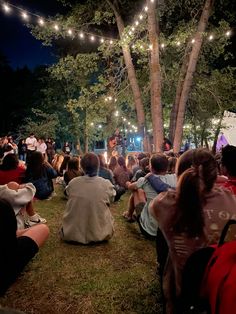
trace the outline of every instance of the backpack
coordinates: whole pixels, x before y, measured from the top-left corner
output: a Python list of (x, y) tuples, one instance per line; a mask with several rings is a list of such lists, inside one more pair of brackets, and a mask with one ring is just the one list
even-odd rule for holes
[(230, 226), (236, 224), (236, 220), (229, 220), (223, 229), (218, 245), (214, 245), (198, 250), (190, 256), (185, 265), (182, 278), (182, 293), (178, 305), (179, 310), (178, 313), (193, 313), (197, 310), (197, 313), (204, 311), (213, 314), (232, 314), (236, 313), (236, 241), (224, 242)]

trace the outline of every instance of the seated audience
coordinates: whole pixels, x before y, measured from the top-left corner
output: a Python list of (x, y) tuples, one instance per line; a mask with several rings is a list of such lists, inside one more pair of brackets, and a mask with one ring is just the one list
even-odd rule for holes
[[(138, 181), (133, 183), (129, 182), (127, 184), (128, 189), (132, 191), (133, 195), (131, 196), (129, 206), (129, 210), (122, 215), (129, 220), (132, 220), (134, 211), (136, 211), (137, 218), (141, 232), (146, 238), (154, 240), (157, 234), (158, 225), (156, 221), (150, 212), (149, 207), (150, 202), (156, 197), (157, 193), (153, 188), (149, 182), (146, 177), (142, 177), (138, 179)], [(166, 174), (168, 165), (168, 161), (167, 157), (163, 154), (156, 154), (151, 157), (150, 162), (150, 170), (152, 175), (166, 184), (165, 187), (165, 191), (169, 186), (175, 186), (175, 182), (171, 176), (171, 180), (169, 175)]]
[(26, 229), (17, 231), (17, 224), (15, 214), (13, 209), (10, 204), (0, 199), (0, 249), (1, 253), (0, 262), (0, 296), (3, 296), (12, 283), (13, 284), (24, 268), (35, 255), (45, 242), (47, 239), (49, 234), (49, 230), (47, 226), (42, 224)]
[(99, 169), (98, 176), (103, 178), (106, 179), (107, 179), (114, 185), (115, 182), (114, 181), (113, 174), (111, 170), (106, 167), (106, 164), (104, 156), (101, 154), (98, 155), (98, 156), (100, 164)]
[(228, 180), (227, 181), (223, 183), (223, 186), (230, 190), (233, 194), (236, 194), (236, 147), (231, 145), (228, 145), (223, 148), (222, 149), (222, 155), (221, 162), (223, 174), (227, 176), (228, 178)]
[(114, 171), (117, 165), (117, 158), (115, 156), (111, 156), (108, 167), (114, 174)]
[(68, 163), (70, 159), (70, 155), (65, 155), (61, 164), (61, 166), (60, 166), (58, 175), (61, 176), (63, 176), (67, 168)]
[(132, 155), (128, 155), (127, 158), (127, 168), (131, 173), (133, 176), (133, 171), (134, 167), (138, 164), (136, 164), (136, 160), (134, 156)]
[(53, 186), (53, 182), (52, 179), (57, 177), (57, 173), (48, 162), (45, 161), (43, 156), (42, 153), (36, 151), (36, 152), (31, 153), (28, 163), (26, 172), (26, 176), (25, 181), (33, 183), (36, 189), (36, 192), (35, 197), (39, 199), (45, 199), (49, 198), (54, 190)]
[(169, 258), (167, 263), (163, 281), (163, 288), (166, 301), (166, 313), (173, 313), (174, 301), (181, 293), (181, 285), (182, 273), (185, 263), (192, 253), (199, 249), (208, 245), (218, 242), (220, 234), (227, 220), (236, 216), (236, 196), (223, 188), (215, 186), (217, 175), (217, 167), (215, 159), (209, 151), (202, 149), (186, 151), (180, 158), (177, 165), (177, 172), (178, 180), (176, 190), (169, 190), (158, 195), (154, 200), (150, 207), (151, 213), (155, 218), (165, 238), (169, 248)]
[(25, 172), (26, 170), (24, 164), (19, 162), (17, 155), (13, 154), (14, 153), (9, 153), (3, 158), (2, 163), (0, 166), (0, 185), (2, 185), (6, 184), (11, 181), (17, 182), (18, 183), (22, 183), (25, 176)]
[(177, 161), (177, 158), (175, 157), (169, 157), (168, 160), (168, 166), (167, 173), (170, 174), (175, 174), (175, 170)]
[(150, 158), (146, 157), (144, 158), (143, 159), (139, 161), (140, 169), (136, 171), (131, 181), (134, 182), (136, 182), (139, 178), (144, 177), (150, 172), (149, 166)]
[(126, 184), (129, 180), (130, 181), (132, 175), (130, 171), (128, 170), (126, 166), (124, 157), (120, 156), (117, 160), (117, 165), (113, 173), (114, 173), (114, 175), (115, 183), (119, 185), (120, 187), (125, 188), (126, 188)]
[(99, 167), (99, 158), (93, 153), (89, 153), (84, 155), (81, 161), (81, 167), (85, 175), (73, 179), (66, 188), (66, 191), (68, 196), (68, 200), (65, 211), (63, 216), (61, 232), (60, 233), (62, 240), (70, 242), (76, 242), (86, 244), (93, 242), (98, 242), (111, 239), (114, 233), (113, 218), (109, 208), (109, 206), (115, 195), (114, 187), (110, 181), (97, 176)]
[(67, 169), (65, 173), (64, 174), (64, 181), (66, 185), (67, 186), (72, 179), (83, 175), (82, 171), (80, 170), (79, 159), (78, 157), (73, 157), (68, 161), (67, 168)]
[[(46, 223), (46, 220), (39, 215), (39, 214), (35, 212), (32, 201), (36, 191), (34, 186), (30, 183), (25, 184), (21, 185), (15, 182), (10, 182), (4, 185), (0, 185), (0, 199), (8, 202), (12, 207), (15, 213), (17, 221), (17, 225), (18, 229), (22, 229), (26, 226), (32, 226), (36, 224), (42, 223)], [(25, 211), (28, 216), (26, 221), (25, 215)]]

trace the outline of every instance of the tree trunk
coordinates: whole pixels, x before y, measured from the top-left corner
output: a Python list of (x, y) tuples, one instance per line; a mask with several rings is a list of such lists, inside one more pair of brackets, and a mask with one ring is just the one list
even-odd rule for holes
[(150, 43), (152, 47), (150, 54), (150, 70), (151, 92), (151, 107), (152, 119), (153, 135), (154, 151), (158, 152), (162, 151), (163, 147), (164, 136), (163, 123), (163, 116), (161, 98), (161, 71), (159, 59), (159, 45), (158, 38), (159, 28), (159, 24), (156, 17), (156, 6), (157, 6), (156, 2), (152, 3), (150, 1), (149, 5), (148, 16), (148, 30)]
[(184, 77), (186, 74), (187, 69), (188, 65), (189, 55), (190, 42), (189, 42), (186, 47), (182, 64), (179, 75), (179, 78), (177, 86), (175, 100), (171, 110), (170, 116), (169, 131), (169, 138), (172, 143), (173, 143), (176, 126), (176, 121), (178, 113), (180, 99), (183, 86), (184, 78)]
[(224, 110), (221, 114), (221, 117), (215, 133), (214, 135), (214, 139), (213, 143), (212, 152), (214, 154), (216, 154), (216, 148), (218, 137), (220, 133), (222, 122), (222, 121), (224, 117)]
[[(137, 117), (138, 126), (139, 132), (142, 138), (143, 138), (144, 145), (144, 149), (146, 152), (148, 148), (147, 145), (146, 130), (145, 119), (145, 115), (144, 108), (142, 100), (141, 93), (136, 74), (132, 59), (130, 50), (129, 45), (124, 43), (122, 46), (122, 48), (124, 59), (125, 64), (127, 69), (128, 77), (132, 91), (134, 99), (135, 106)], [(112, 1), (107, 0), (107, 2), (113, 11), (115, 16), (118, 29), (120, 38), (122, 38), (122, 35), (125, 27), (124, 24), (123, 20), (119, 12), (119, 8), (111, 2)]]
[(84, 150), (85, 154), (88, 153), (89, 149), (88, 137), (88, 133), (87, 118), (87, 111), (85, 108), (85, 112), (84, 127)]
[(179, 103), (179, 108), (176, 122), (176, 126), (173, 149), (175, 153), (178, 153), (181, 147), (182, 138), (183, 132), (183, 126), (184, 122), (185, 110), (190, 91), (193, 80), (193, 76), (196, 69), (197, 62), (199, 57), (201, 46), (202, 46), (203, 36), (207, 26), (209, 17), (212, 9), (214, 0), (206, 0), (200, 20), (198, 25), (197, 32), (195, 36), (195, 42), (193, 46), (192, 50), (190, 54), (187, 72), (184, 80), (183, 87)]

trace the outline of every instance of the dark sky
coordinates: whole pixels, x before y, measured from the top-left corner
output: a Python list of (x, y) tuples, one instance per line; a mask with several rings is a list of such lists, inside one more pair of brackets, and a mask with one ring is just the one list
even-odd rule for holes
[[(37, 65), (48, 64), (52, 64), (55, 60), (52, 48), (43, 46), (41, 42), (32, 36), (29, 29), (24, 25), (20, 16), (19, 15), (19, 11), (13, 8), (10, 14), (5, 13), (2, 8), (2, 4), (0, 2), (0, 52), (7, 57), (12, 67), (22, 67), (26, 65), (32, 69)], [(8, 2), (36, 14), (43, 15), (46, 17), (49, 15), (53, 16), (57, 13), (61, 13), (65, 12), (65, 8), (60, 3), (55, 0), (40, 0), (36, 1), (24, 0), (20, 1), (12, 0)]]

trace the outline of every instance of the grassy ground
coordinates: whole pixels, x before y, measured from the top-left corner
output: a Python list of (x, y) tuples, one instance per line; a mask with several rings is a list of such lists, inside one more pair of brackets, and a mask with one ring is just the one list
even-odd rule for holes
[(62, 191), (57, 187), (57, 194), (51, 201), (37, 201), (36, 206), (37, 211), (46, 218), (51, 232), (49, 240), (34, 259), (26, 268), (24, 273), (10, 289), (4, 298), (0, 299), (0, 305), (22, 310), (26, 313), (133, 313), (162, 313), (162, 308), (160, 290), (160, 284), (156, 277), (156, 260), (154, 243), (144, 239), (141, 235), (136, 224), (126, 223), (121, 215), (126, 208), (128, 196), (124, 196), (120, 202), (112, 206), (112, 212), (115, 218), (115, 235), (109, 243), (91, 246), (69, 245), (59, 241), (58, 232), (62, 215), (66, 202), (63, 198)]

